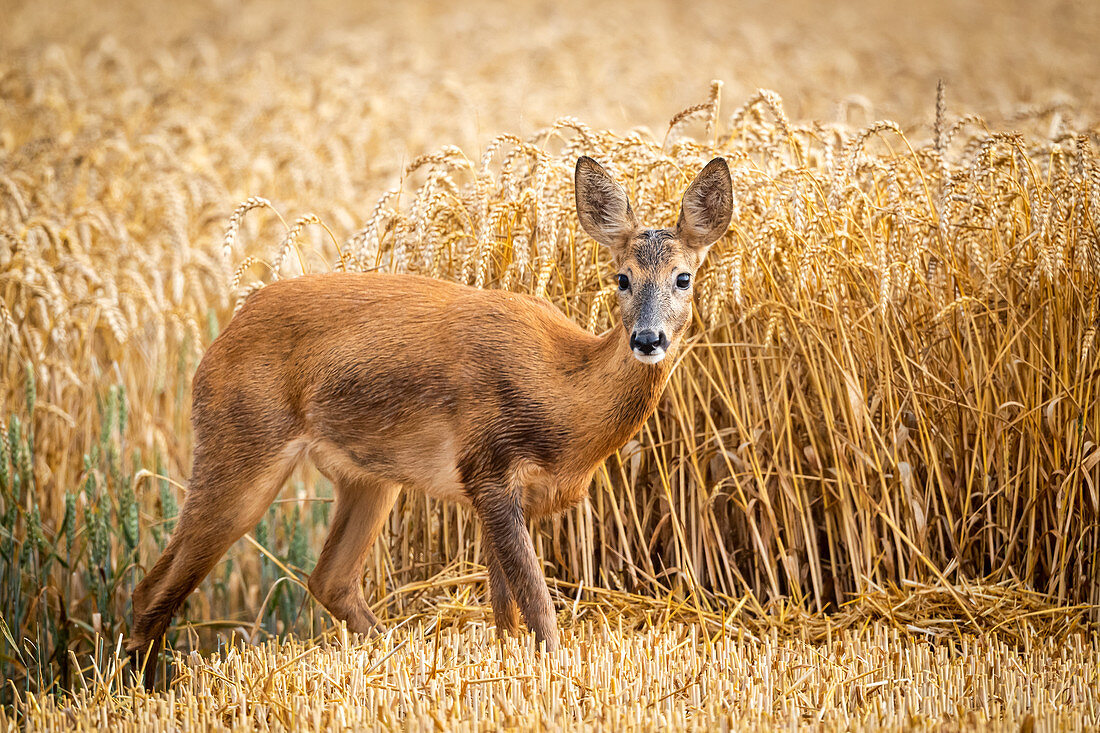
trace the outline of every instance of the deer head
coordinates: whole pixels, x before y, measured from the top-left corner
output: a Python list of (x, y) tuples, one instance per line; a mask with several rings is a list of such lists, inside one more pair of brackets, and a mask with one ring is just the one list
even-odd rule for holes
[(670, 229), (642, 228), (632, 210), (626, 192), (598, 162), (586, 156), (578, 159), (575, 174), (575, 190), (577, 213), (582, 227), (593, 239), (610, 248), (617, 271), (617, 288), (622, 326), (626, 329), (633, 355), (644, 364), (656, 364), (675, 348), (690, 322), (695, 274), (711, 245), (723, 235), (729, 226), (732, 210), (732, 184), (728, 166), (724, 158), (716, 158), (706, 165), (685, 191), (677, 225)]

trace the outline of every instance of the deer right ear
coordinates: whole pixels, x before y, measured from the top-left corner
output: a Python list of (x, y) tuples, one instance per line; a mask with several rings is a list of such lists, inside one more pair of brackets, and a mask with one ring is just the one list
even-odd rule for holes
[(690, 184), (683, 197), (680, 215), (677, 225), (677, 232), (687, 245), (703, 256), (711, 245), (725, 234), (730, 224), (732, 213), (732, 183), (730, 171), (726, 160), (720, 157), (710, 161)]
[(613, 254), (617, 256), (630, 236), (637, 230), (638, 222), (629, 202), (626, 192), (608, 173), (600, 164), (590, 157), (582, 156), (577, 161), (575, 173), (575, 194), (577, 214), (582, 227), (593, 239), (612, 249)]

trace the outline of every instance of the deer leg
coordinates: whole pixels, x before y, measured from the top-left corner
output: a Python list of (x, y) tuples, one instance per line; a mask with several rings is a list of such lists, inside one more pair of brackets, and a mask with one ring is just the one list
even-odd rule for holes
[(399, 484), (375, 479), (357, 479), (353, 481), (344, 480), (336, 484), (336, 507), (329, 533), (316, 566), (308, 582), (310, 592), (336, 619), (345, 622), (349, 631), (356, 633), (370, 633), (381, 629), (381, 625), (365, 600), (362, 587), (362, 574), (367, 554), (378, 537), (401, 488)]
[(164, 552), (135, 589), (132, 598), (132, 626), (127, 651), (131, 653), (135, 671), (142, 670), (144, 686), (150, 690), (155, 683), (157, 662), (164, 634), (175, 612), (235, 541), (256, 525), (274, 499), (294, 464), (296, 455), (287, 451), (275, 451), (269, 454), (268, 464), (263, 470), (232, 474), (220, 466), (212, 471), (205, 465), (196, 462), (193, 478), (176, 527)]
[(488, 581), (491, 603), (498, 636), (502, 637), (506, 634), (516, 634), (519, 629), (520, 611), (515, 599), (508, 585), (507, 578), (501, 565), (494, 554), (487, 532), (482, 532), (482, 549), (488, 574)]
[(480, 492), (474, 492), (474, 508), (481, 521), (494, 558), (510, 592), (520, 610), (529, 629), (535, 634), (536, 642), (543, 642), (548, 652), (558, 647), (558, 631), (549, 592), (529, 534), (525, 525), (518, 491), (513, 487), (507, 486), (496, 489), (487, 487)]

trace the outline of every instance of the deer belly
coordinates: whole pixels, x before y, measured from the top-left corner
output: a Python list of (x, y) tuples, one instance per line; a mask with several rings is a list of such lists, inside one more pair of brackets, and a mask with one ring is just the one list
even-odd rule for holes
[(448, 464), (442, 463), (436, 465), (431, 475), (425, 475), (423, 482), (418, 485), (425, 493), (434, 498), (466, 504), (470, 503), (469, 498), (463, 489), (463, 485), (460, 481), (457, 465), (452, 462)]
[(429, 436), (422, 431), (396, 431), (401, 437), (373, 435), (370, 439), (341, 444), (326, 440), (317, 441), (311, 447), (310, 453), (317, 467), (334, 481), (343, 476), (353, 478), (358, 475), (377, 477), (399, 484), (406, 488), (420, 490), (434, 498), (469, 503), (460, 480), (454, 440), (448, 435), (436, 432)]
[(468, 495), (464, 492), (457, 463), (457, 453), (453, 438), (448, 435), (440, 435), (429, 441), (418, 441), (417, 445), (405, 448), (397, 447), (394, 452), (395, 461), (402, 483), (411, 488), (416, 488), (437, 499), (469, 503)]

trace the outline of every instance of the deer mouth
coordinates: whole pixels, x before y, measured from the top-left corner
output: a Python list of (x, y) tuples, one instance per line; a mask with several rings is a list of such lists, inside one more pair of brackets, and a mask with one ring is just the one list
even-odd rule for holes
[(634, 349), (633, 352), (634, 357), (639, 361), (645, 364), (656, 364), (663, 360), (667, 353), (663, 348), (659, 348), (647, 353), (645, 353), (638, 349)]

